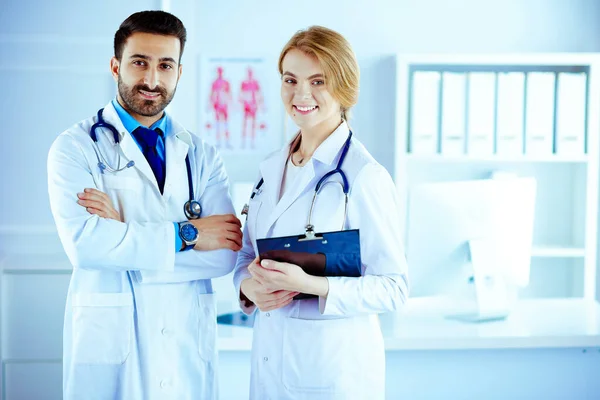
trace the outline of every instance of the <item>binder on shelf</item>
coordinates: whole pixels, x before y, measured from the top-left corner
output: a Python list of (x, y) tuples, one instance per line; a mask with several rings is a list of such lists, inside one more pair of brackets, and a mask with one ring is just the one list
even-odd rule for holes
[(586, 73), (564, 73), (562, 72), (558, 74), (557, 97), (557, 105), (556, 110), (557, 114), (556, 129), (556, 153), (563, 155), (581, 155), (585, 153), (586, 113), (586, 99), (587, 77)]
[(525, 101), (525, 74), (521, 72), (498, 73), (497, 117), (496, 120), (496, 153), (500, 155), (522, 155), (524, 148), (524, 135), (523, 124)]
[(532, 72), (527, 75), (526, 94), (526, 118), (525, 141), (525, 151), (526, 155), (549, 155), (553, 154), (554, 139), (554, 117), (555, 87), (555, 73), (551, 72)]
[(468, 126), (467, 143), (467, 153), (472, 156), (490, 155), (494, 153), (495, 103), (495, 73), (491, 72), (469, 72), (468, 109), (468, 114), (467, 122)]
[(409, 152), (416, 154), (425, 154), (429, 155), (438, 153), (439, 137), (438, 132), (439, 108), (440, 72), (424, 71), (415, 71), (412, 76), (412, 83), (410, 123)]
[(444, 72), (442, 75), (442, 101), (441, 124), (441, 152), (445, 155), (461, 155), (465, 153), (465, 128), (466, 84), (466, 77), (465, 73)]

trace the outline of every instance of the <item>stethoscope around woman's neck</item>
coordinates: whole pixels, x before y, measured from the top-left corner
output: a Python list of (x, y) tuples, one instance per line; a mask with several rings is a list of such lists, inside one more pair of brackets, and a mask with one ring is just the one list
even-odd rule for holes
[[(301, 240), (307, 240), (322, 239), (316, 236), (314, 226), (312, 223), (312, 215), (316, 199), (322, 187), (330, 183), (337, 183), (341, 185), (344, 195), (344, 216), (341, 229), (342, 231), (344, 228), (347, 216), (349, 185), (346, 175), (341, 168), (348, 152), (352, 136), (352, 131), (349, 131), (349, 135), (345, 142), (339, 159), (336, 168), (328, 172), (320, 178), (316, 185), (308, 216), (307, 223), (305, 227), (305, 238)], [(251, 200), (261, 191), (261, 187), (264, 183), (264, 178), (261, 178), (255, 188), (254, 188), (250, 197)], [(327, 181), (332, 175), (339, 174), (342, 180), (342, 183), (335, 181)], [(249, 206), (247, 203), (242, 210), (242, 215), (248, 215), (249, 210)]]

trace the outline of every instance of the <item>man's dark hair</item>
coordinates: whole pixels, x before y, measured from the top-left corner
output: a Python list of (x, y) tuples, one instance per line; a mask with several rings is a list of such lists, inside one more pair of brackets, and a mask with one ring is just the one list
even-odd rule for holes
[(180, 42), (180, 49), (179, 62), (180, 62), (187, 36), (186, 30), (181, 20), (172, 14), (162, 11), (152, 10), (154, 11), (144, 11), (135, 13), (128, 17), (120, 26), (114, 37), (114, 55), (120, 61), (123, 54), (123, 49), (128, 38), (132, 35), (137, 32), (163, 35), (168, 36), (174, 36), (178, 38)]

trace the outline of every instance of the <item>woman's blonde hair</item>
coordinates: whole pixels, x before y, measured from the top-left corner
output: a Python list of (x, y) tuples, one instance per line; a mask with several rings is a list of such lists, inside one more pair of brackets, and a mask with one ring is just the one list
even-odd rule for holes
[(280, 55), (278, 65), (279, 73), (283, 74), (282, 64), (285, 56), (289, 51), (296, 49), (308, 55), (315, 57), (324, 71), (326, 86), (329, 92), (341, 105), (341, 115), (344, 120), (348, 120), (350, 108), (358, 102), (360, 71), (355, 55), (348, 41), (340, 34), (330, 29), (320, 26), (312, 26), (307, 29), (298, 31), (288, 42), (284, 47)]

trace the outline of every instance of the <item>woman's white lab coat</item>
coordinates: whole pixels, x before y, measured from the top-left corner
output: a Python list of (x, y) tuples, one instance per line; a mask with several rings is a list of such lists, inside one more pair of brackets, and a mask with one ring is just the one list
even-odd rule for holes
[[(385, 367), (384, 344), (376, 313), (398, 310), (407, 298), (407, 270), (399, 221), (400, 215), (395, 186), (386, 170), (376, 162), (354, 136), (342, 167), (351, 186), (345, 229), (360, 229), (363, 276), (359, 278), (330, 277), (328, 298), (294, 301), (286, 307), (268, 312), (257, 311), (253, 337), (250, 398), (279, 400), (288, 399), (383, 399), (385, 394)], [(260, 173), (264, 180), (262, 191), (250, 201), (248, 218), (244, 231), (244, 246), (238, 257), (234, 279), (238, 292), (242, 280), (250, 276), (247, 267), (256, 256), (256, 238), (285, 236), (303, 233), (317, 180), (336, 166), (349, 131), (345, 122), (316, 149), (313, 157), (280, 200), (279, 196), (283, 173), (290, 145), (270, 156), (260, 164)], [(343, 193), (339, 184), (328, 184), (323, 187), (316, 201), (312, 222), (317, 232), (339, 231), (343, 222), (344, 206)], [(252, 312), (255, 307), (245, 308), (246, 313)], [(340, 180), (338, 174), (332, 180)]]
[[(84, 120), (61, 134), (51, 147), (48, 162), (48, 178), (50, 202), (60, 238), (73, 267), (73, 271), (67, 298), (64, 327), (63, 387), (65, 399), (213, 399), (217, 397), (216, 370), (216, 311), (210, 279), (230, 273), (235, 262), (235, 253), (228, 250), (175, 252), (175, 232), (173, 221), (184, 221), (183, 203), (189, 199), (185, 157), (189, 153), (195, 194), (203, 208), (203, 216), (234, 212), (228, 192), (228, 181), (221, 161), (215, 150), (187, 131), (169, 117), (166, 135), (166, 179), (163, 196), (160, 192), (150, 166), (129, 133), (124, 128), (112, 104), (104, 108), (103, 118), (120, 132), (124, 158), (121, 165), (132, 159), (136, 165), (118, 173), (101, 173), (89, 131), (96, 118)], [(85, 188), (96, 188), (108, 194), (124, 222), (100, 218), (76, 203), (77, 195)], [(112, 167), (117, 165), (116, 148), (109, 130), (99, 130), (98, 135), (100, 150)]]

